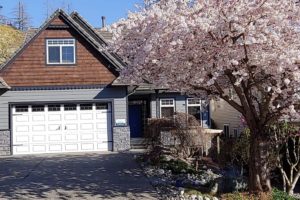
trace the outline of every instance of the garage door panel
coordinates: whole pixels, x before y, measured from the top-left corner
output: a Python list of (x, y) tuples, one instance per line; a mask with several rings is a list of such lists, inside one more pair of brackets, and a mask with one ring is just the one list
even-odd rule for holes
[(78, 148), (78, 144), (66, 144), (65, 146), (65, 150), (68, 151), (78, 151), (79, 149)]
[(80, 124), (80, 129), (83, 130), (93, 130), (94, 126), (93, 127), (93, 123), (82, 123), (84, 124)]
[(47, 131), (46, 130), (46, 129), (45, 125), (33, 125), (32, 127), (32, 131), (35, 132)]
[(93, 120), (93, 113), (82, 113), (84, 114), (80, 114), (80, 119), (83, 120)]
[(94, 143), (81, 143), (81, 150), (94, 150)]
[(76, 124), (66, 124), (65, 126), (65, 130), (69, 130), (67, 131), (72, 130), (78, 130), (78, 125)]
[(26, 136), (21, 135), (17, 135), (16, 137), (16, 141), (19, 142), (29, 142), (29, 136), (24, 135)]
[(78, 135), (76, 134), (69, 134), (65, 135), (65, 140), (68, 141), (77, 141), (78, 139)]
[(63, 125), (60, 124), (49, 124), (48, 126), (48, 130), (51, 131), (60, 131), (61, 130), (61, 126)]
[(47, 145), (45, 144), (41, 145), (32, 145), (32, 151), (35, 153), (41, 153), (46, 152), (47, 148)]
[(32, 118), (32, 122), (44, 122), (45, 120), (45, 115), (33, 115)]
[(14, 148), (14, 152), (21, 154), (26, 154), (30, 152), (29, 150), (29, 146), (27, 146), (23, 145), (25, 146), (15, 146)]
[(32, 138), (32, 142), (46, 142), (46, 135), (33, 135)]
[(71, 114), (65, 114), (64, 117), (65, 120), (77, 120), (77, 113), (72, 113), (74, 114), (69, 113)]
[(80, 135), (80, 139), (83, 140), (93, 140), (94, 138), (94, 137), (93, 133), (84, 133)]
[(62, 144), (49, 144), (49, 152), (62, 152), (63, 148), (62, 149)]
[(29, 116), (25, 116), (22, 115), (18, 116), (14, 116), (16, 117), (16, 121), (19, 122), (29, 122)]
[(49, 135), (49, 140), (50, 142), (57, 141), (62, 141), (62, 135), (56, 135), (58, 134), (54, 135)]
[(36, 110), (30, 109), (34, 106), (24, 106), (18, 109), (18, 114), (13, 106), (12, 116), (13, 130), (13, 153), (16, 154), (52, 153), (67, 152), (94, 151), (98, 150), (105, 151), (112, 149), (112, 142), (108, 142), (112, 139), (111, 122), (111, 112), (106, 109), (110, 106), (104, 106), (100, 107), (93, 104), (87, 104), (82, 106), (81, 104), (72, 104), (72, 106), (64, 107), (65, 104), (58, 104), (54, 106), (49, 105), (39, 106), (45, 109)]
[(17, 126), (16, 129), (17, 132), (29, 132), (29, 126), (27, 125), (28, 126), (22, 125), (24, 126)]
[(51, 121), (61, 121), (61, 114), (49, 114), (48, 116), (48, 120)]

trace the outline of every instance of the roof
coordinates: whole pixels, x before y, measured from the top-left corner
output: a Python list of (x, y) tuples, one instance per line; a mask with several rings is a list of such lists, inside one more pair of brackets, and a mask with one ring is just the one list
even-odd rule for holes
[(102, 28), (96, 28), (95, 31), (100, 35), (107, 41), (111, 41), (113, 37), (113, 36), (112, 32), (110, 32), (106, 30), (105, 30)]
[(10, 86), (5, 82), (3, 78), (0, 77), (0, 89), (10, 89)]
[(32, 41), (40, 35), (50, 24), (57, 16), (60, 16), (73, 28), (83, 37), (85, 38), (88, 43), (92, 46), (111, 64), (107, 67), (111, 69), (117, 74), (123, 69), (125, 65), (120, 58), (115, 55), (107, 50), (107, 44), (105, 40), (99, 36), (87, 22), (80, 16), (76, 13), (72, 13), (72, 16), (70, 16), (60, 9), (58, 9), (47, 19), (39, 29), (31, 29), (27, 32), (24, 44), (12, 55), (10, 59), (9, 59), (0, 66), (0, 70), (2, 70), (14, 61)]

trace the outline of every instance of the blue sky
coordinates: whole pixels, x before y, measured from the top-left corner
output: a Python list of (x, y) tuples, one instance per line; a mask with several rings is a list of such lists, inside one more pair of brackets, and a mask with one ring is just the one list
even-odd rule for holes
[[(35, 27), (39, 27), (44, 21), (47, 15), (47, 6), (51, 12), (49, 13), (54, 12), (58, 8), (64, 8), (67, 12), (69, 6), (71, 12), (74, 10), (78, 12), (82, 16), (91, 24), (96, 27), (101, 27), (101, 16), (106, 16), (107, 25), (117, 21), (121, 18), (126, 17), (129, 10), (135, 10), (135, 5), (144, 2), (141, 0), (21, 0), (25, 5), (27, 11), (30, 16), (31, 26)], [(19, 0), (0, 0), (0, 6), (4, 7), (0, 10), (0, 14), (10, 18), (14, 17), (13, 13), (18, 4)]]

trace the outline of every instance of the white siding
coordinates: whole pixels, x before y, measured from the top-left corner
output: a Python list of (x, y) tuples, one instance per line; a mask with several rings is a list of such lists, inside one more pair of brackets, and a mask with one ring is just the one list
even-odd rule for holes
[(229, 126), (229, 134), (233, 136), (233, 130), (234, 128), (238, 128), (238, 132), (240, 133), (245, 128), (242, 126), (241, 119), (241, 114), (237, 111), (231, 106), (228, 103), (221, 99), (222, 100), (215, 101), (211, 101), (210, 106), (211, 104), (211, 118), (213, 122), (216, 127), (213, 128), (215, 128), (223, 130), (224, 124), (228, 124)]

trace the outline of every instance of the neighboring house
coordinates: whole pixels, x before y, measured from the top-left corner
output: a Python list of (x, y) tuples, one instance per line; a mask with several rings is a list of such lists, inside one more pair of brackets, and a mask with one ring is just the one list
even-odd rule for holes
[(209, 109), (202, 109), (201, 100), (189, 98), (180, 94), (157, 88), (152, 88), (148, 83), (137, 88), (126, 85), (118, 84), (119, 72), (126, 66), (116, 55), (109, 53), (106, 49), (107, 43), (103, 36), (76, 13), (68, 15), (63, 10), (57, 10), (40, 28), (29, 35), (32, 35), (16, 53), (0, 67), (0, 75), (5, 81), (1, 81), (0, 112), (0, 155), (47, 153), (98, 151), (121, 151), (130, 149), (131, 138), (143, 138), (143, 129), (148, 118), (170, 117), (174, 112), (187, 112), (196, 116), (204, 127), (208, 128), (210, 124), (210, 114)]
[(212, 128), (220, 129), (223, 130), (223, 136), (229, 138), (234, 138), (239, 137), (241, 133), (244, 129), (245, 127), (243, 126), (241, 114), (225, 101), (222, 99), (218, 100), (213, 100), (210, 102), (211, 108), (211, 112)]

